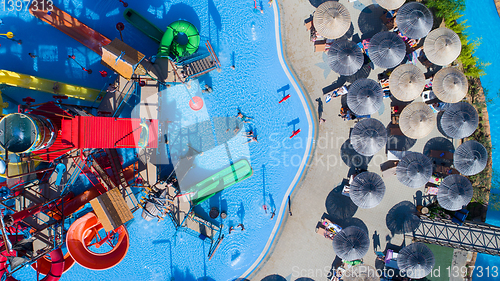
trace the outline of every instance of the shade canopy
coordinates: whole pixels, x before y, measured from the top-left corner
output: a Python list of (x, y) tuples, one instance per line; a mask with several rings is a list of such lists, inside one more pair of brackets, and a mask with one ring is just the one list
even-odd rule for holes
[(487, 164), (488, 158), (488, 153), (485, 147), (480, 143), (474, 140), (470, 140), (463, 143), (455, 150), (453, 160), (455, 168), (462, 174), (466, 176), (469, 176), (477, 174), (484, 170)]
[(351, 41), (345, 40), (335, 40), (331, 45), (329, 49), (327, 59), (328, 59), (328, 63), (331, 69), (341, 75), (348, 76), (355, 74), (363, 65), (364, 60), (364, 56), (360, 47), (355, 43)]
[(395, 10), (402, 6), (405, 2), (405, 0), (376, 0), (377, 3), (382, 7), (388, 10)]
[(426, 184), (432, 176), (433, 168), (431, 159), (421, 153), (415, 152), (410, 152), (405, 155), (398, 164), (396, 170), (396, 174), (399, 181), (405, 185), (414, 188), (418, 188)]
[(417, 210), (415, 206), (412, 202), (408, 201), (404, 201), (397, 204), (391, 208), (388, 212), (386, 216), (386, 224), (388, 228), (392, 234), (402, 234), (409, 233), (415, 230), (420, 224), (420, 219), (417, 215)]
[(435, 75), (433, 79), (432, 86), (433, 91), (437, 98), (444, 102), (451, 103), (455, 103), (461, 101), (465, 96), (468, 90), (468, 82), (466, 77), (458, 68), (452, 67), (447, 67), (438, 71)]
[(430, 249), (426, 245), (422, 243), (417, 242), (409, 245), (399, 251), (397, 259), (397, 263), (400, 270), (408, 277), (414, 279), (419, 279), (424, 277), (431, 273), (435, 263), (434, 255)]
[(400, 36), (393, 32), (388, 32), (384, 31), (376, 34), (372, 37), (369, 43), (368, 51), (370, 58), (374, 64), (380, 67), (385, 68), (391, 68), (395, 67), (401, 63), (404, 58), (406, 54), (406, 46), (403, 40)]
[(425, 54), (429, 61), (437, 65), (445, 66), (451, 63), (460, 55), (461, 49), (461, 42), (459, 36), (453, 31), (447, 28), (443, 27), (442, 28), (438, 28), (430, 32), (425, 39), (424, 44), (424, 50)]
[(349, 192), (351, 200), (359, 207), (365, 209), (372, 208), (378, 205), (382, 200), (384, 196), (385, 192), (385, 185), (382, 179), (378, 174), (371, 172), (364, 172), (357, 175), (354, 179), (350, 186), (350, 192)]
[(421, 102), (414, 102), (406, 107), (401, 111), (399, 122), (400, 128), (404, 135), (411, 138), (415, 139), (419, 139), (424, 137), (428, 135), (434, 128), (436, 123), (436, 117), (433, 112), (431, 108), (426, 104)]
[(342, 280), (345, 281), (379, 281), (380, 279), (379, 277), (376, 269), (366, 264), (359, 264), (357, 265), (352, 267), (347, 270), (342, 276)]
[(416, 66), (412, 64), (403, 64), (394, 69), (391, 74), (389, 78), (389, 88), (392, 95), (397, 99), (401, 101), (412, 101), (421, 95), (426, 83), (424, 73)]
[(342, 37), (349, 29), (351, 25), (351, 19), (349, 11), (343, 5), (338, 2), (332, 1), (328, 1), (321, 4), (315, 11), (313, 20), (314, 26), (318, 33), (324, 37), (331, 39), (336, 39)]
[(387, 142), (387, 131), (383, 123), (376, 119), (372, 118), (368, 118), (360, 121), (355, 125), (353, 129), (350, 137), (352, 145), (355, 151), (364, 156), (372, 156), (385, 146)]
[(350, 86), (347, 96), (347, 104), (350, 110), (354, 112), (357, 115), (367, 115), (375, 113), (382, 106), (383, 102), (383, 91), (380, 85), (376, 81), (366, 78), (355, 80), (355, 82)]
[(431, 11), (424, 5), (418, 2), (409, 2), (404, 5), (399, 9), (395, 20), (398, 28), (404, 36), (411, 38), (418, 39), (425, 37), (431, 30), (433, 25), (433, 17)]
[(368, 235), (364, 230), (356, 226), (348, 226), (350, 227), (343, 228), (340, 232), (336, 234), (333, 240), (333, 248), (337, 256), (344, 260), (351, 261), (360, 259), (368, 252), (370, 243)]
[(463, 206), (468, 204), (472, 198), (473, 194), (473, 189), (471, 184), (469, 180), (461, 175), (453, 174), (448, 176), (443, 180), (439, 186), (437, 198), (439, 205), (445, 209), (452, 211), (456, 211), (462, 209)]
[(478, 125), (479, 121), (478, 113), (474, 107), (470, 104), (466, 102), (457, 102), (459, 103), (452, 104), (445, 110), (440, 120), (440, 124), (443, 131), (447, 136), (456, 139), (460, 139), (468, 137), (475, 131)]

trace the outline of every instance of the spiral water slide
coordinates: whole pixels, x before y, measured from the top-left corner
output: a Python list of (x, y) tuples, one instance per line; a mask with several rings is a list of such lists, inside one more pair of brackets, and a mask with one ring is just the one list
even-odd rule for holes
[(115, 230), (116, 235), (119, 235), (118, 240), (115, 244), (112, 250), (105, 253), (97, 253), (90, 250), (89, 247), (92, 246), (99, 247), (106, 242), (110, 238), (106, 237), (100, 241), (93, 243), (92, 242), (95, 238), (99, 237), (99, 230), (103, 229), (102, 225), (95, 214), (91, 212), (76, 220), (70, 227), (67, 233), (66, 240), (67, 249), (70, 254), (77, 263), (86, 268), (96, 270), (102, 270), (111, 268), (121, 262), (126, 255), (129, 247), (129, 237), (126, 228), (122, 225)]
[[(58, 281), (63, 273), (65, 265), (64, 257), (62, 250), (59, 248), (50, 253), (51, 262), (49, 271), (46, 275), (41, 281)], [(2, 276), (8, 271), (7, 264), (7, 260), (8, 260), (6, 256), (16, 256), (15, 251), (11, 251), (9, 255), (4, 251), (0, 257), (0, 276)], [(14, 277), (10, 276), (5, 279), (5, 281), (18, 281)]]

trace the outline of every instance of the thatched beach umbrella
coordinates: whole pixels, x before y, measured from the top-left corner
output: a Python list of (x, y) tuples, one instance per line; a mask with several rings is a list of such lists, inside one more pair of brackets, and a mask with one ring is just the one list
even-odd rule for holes
[(405, 155), (398, 164), (396, 170), (396, 174), (399, 181), (405, 185), (414, 188), (418, 188), (424, 185), (428, 182), (432, 175), (433, 168), (431, 159), (424, 155), (420, 153), (414, 152), (410, 152)]
[(404, 58), (406, 54), (406, 46), (402, 38), (393, 32), (388, 32), (384, 31), (376, 34), (372, 37), (369, 44), (368, 51), (370, 58), (374, 64), (380, 67), (385, 68), (391, 68), (395, 67), (401, 63)]
[(424, 37), (431, 31), (433, 24), (433, 17), (431, 11), (424, 5), (418, 2), (409, 2), (404, 5), (399, 9), (395, 19), (397, 26), (402, 33), (406, 36), (410, 38), (419, 39)]
[(473, 189), (471, 184), (469, 180), (461, 175), (453, 174), (448, 176), (443, 180), (439, 186), (437, 198), (439, 205), (445, 209), (452, 211), (456, 211), (462, 209), (463, 206), (468, 204), (472, 198), (473, 194)]
[(434, 266), (435, 262), (434, 255), (430, 249), (426, 245), (422, 243), (417, 242), (413, 243), (399, 251), (397, 259), (397, 263), (400, 270), (408, 277), (414, 279), (419, 279), (424, 277), (428, 275), (432, 270)]
[(470, 104), (466, 102), (457, 102), (459, 103), (452, 104), (445, 110), (440, 120), (440, 124), (443, 131), (447, 136), (455, 139), (459, 139), (469, 137), (476, 129), (478, 125), (479, 121), (478, 113), (474, 107)]
[(434, 30), (429, 33), (425, 39), (424, 44), (424, 52), (427, 58), (433, 63), (437, 65), (445, 66), (451, 63), (460, 55), (461, 49), (461, 42), (459, 36), (453, 31), (447, 28), (443, 27)]
[(382, 179), (378, 174), (371, 172), (364, 172), (357, 175), (350, 186), (350, 192), (349, 192), (351, 200), (359, 207), (365, 209), (372, 208), (378, 205), (382, 200), (384, 196), (386, 187)]
[(328, 1), (321, 4), (315, 11), (313, 20), (314, 26), (320, 35), (330, 39), (336, 39), (342, 37), (349, 29), (351, 25), (351, 19), (350, 14), (344, 6), (338, 2), (332, 1)]
[(454, 167), (462, 174), (466, 176), (474, 175), (480, 173), (486, 167), (488, 159), (488, 153), (485, 147), (480, 143), (474, 140), (470, 140), (463, 143), (455, 150), (453, 159), (454, 163)]
[(416, 66), (412, 64), (403, 64), (394, 69), (389, 78), (389, 88), (393, 96), (397, 99), (401, 101), (412, 101), (419, 96), (420, 96), (425, 86), (425, 76), (423, 72)]
[(340, 232), (336, 234), (333, 240), (333, 248), (337, 256), (345, 260), (351, 261), (360, 259), (368, 252), (370, 243), (368, 235), (364, 230), (356, 226), (348, 226), (350, 227), (343, 228)]
[(407, 106), (402, 110), (399, 121), (400, 128), (404, 135), (411, 138), (415, 139), (419, 139), (425, 137), (432, 131), (435, 126), (436, 122), (436, 117), (433, 112), (431, 108), (426, 104), (421, 102), (414, 102)]
[(405, 0), (376, 0), (377, 4), (378, 4), (382, 7), (388, 10), (395, 10), (402, 6), (405, 2)]
[(345, 281), (379, 281), (380, 279), (376, 269), (366, 264), (359, 264), (348, 269), (342, 276), (342, 280)]
[(375, 113), (382, 106), (383, 102), (383, 91), (380, 85), (376, 81), (366, 78), (355, 80), (355, 82), (349, 87), (349, 90), (347, 96), (347, 104), (350, 110), (354, 112), (357, 115), (367, 115)]
[(355, 43), (351, 41), (345, 40), (335, 40), (331, 45), (328, 52), (328, 63), (331, 69), (341, 75), (348, 76), (355, 74), (359, 69), (363, 66), (364, 58), (361, 48)]
[(464, 98), (468, 90), (468, 82), (466, 77), (458, 68), (452, 67), (447, 67), (438, 71), (435, 75), (433, 79), (432, 86), (433, 91), (437, 98), (444, 102), (450, 103), (454, 103), (458, 102)]
[(387, 131), (383, 123), (378, 120), (373, 118), (364, 119), (359, 122), (355, 125), (353, 129), (350, 137), (352, 145), (355, 151), (364, 156), (372, 156), (385, 146), (387, 142)]
[(417, 210), (414, 204), (408, 201), (404, 201), (397, 204), (391, 208), (388, 212), (386, 216), (386, 224), (388, 228), (392, 234), (400, 234), (409, 233), (415, 230), (420, 224), (420, 219), (417, 214)]

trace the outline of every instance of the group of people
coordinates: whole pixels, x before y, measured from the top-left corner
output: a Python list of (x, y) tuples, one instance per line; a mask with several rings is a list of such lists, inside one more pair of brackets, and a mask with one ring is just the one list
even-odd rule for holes
[[(258, 142), (257, 137), (257, 135), (252, 131), (254, 130), (251, 130), (247, 132), (246, 132), (245, 136), (249, 139), (248, 140), (247, 142), (244, 143), (257, 142)], [(253, 118), (246, 116), (239, 111), (236, 117), (241, 119), (244, 123), (249, 123)], [(237, 126), (236, 128), (238, 131), (235, 131), (235, 134), (239, 131), (239, 128)]]
[(340, 114), (337, 116), (340, 116), (344, 121), (349, 120), (354, 120), (356, 117), (352, 111), (348, 108), (342, 107), (340, 110)]
[[(241, 223), (237, 225), (236, 228), (241, 228), (241, 231), (244, 231), (245, 229), (243, 224)], [(229, 234), (231, 234), (231, 232), (235, 230), (235, 229), (232, 225), (229, 229)]]

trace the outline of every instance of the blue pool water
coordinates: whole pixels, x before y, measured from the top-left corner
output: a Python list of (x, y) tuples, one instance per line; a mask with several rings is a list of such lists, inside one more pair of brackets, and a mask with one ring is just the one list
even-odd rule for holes
[[(486, 70), (487, 75), (483, 76), (481, 80), (483, 86), (487, 92), (487, 98), (493, 100), (488, 105), (488, 110), (491, 132), (492, 144), (494, 148), (492, 157), (494, 170), (498, 171), (499, 167), (500, 153), (498, 149), (500, 142), (500, 108), (497, 106), (500, 102), (500, 98), (498, 94), (500, 90), (500, 83), (498, 79), (500, 76), (500, 57), (497, 55), (498, 51), (498, 29), (500, 26), (500, 19), (493, 0), (480, 0), (482, 1), (466, 0), (466, 9), (464, 18), (469, 26), (468, 31), (472, 40), (479, 38), (481, 43), (475, 55), (484, 62), (492, 63)], [(482, 267), (483, 271), (477, 270), (473, 280), (498, 280), (499, 276), (491, 267), (500, 265), (500, 257), (481, 254), (479, 254), (476, 263), (476, 267)], [(489, 208), (488, 210), (486, 222), (490, 224), (500, 225), (500, 211)], [(500, 191), (498, 186), (494, 186), (493, 193), (499, 193)], [(495, 202), (490, 202), (491, 207)], [(490, 267), (488, 272), (485, 268)]]
[[(209, 244), (187, 231), (177, 231), (168, 220), (159, 223), (143, 221), (138, 211), (128, 230), (131, 238), (129, 253), (120, 264), (111, 269), (103, 271), (91, 271), (76, 265), (63, 275), (62, 280), (232, 280), (246, 274), (258, 264), (269, 245), (268, 239), (273, 238), (285, 213), (286, 199), (299, 178), (310, 149), (312, 132), (311, 114), (296, 86), (281, 66), (277, 47), (274, 12), (263, 0), (263, 14), (253, 12), (254, 1), (208, 0), (165, 1), (149, 1), (141, 6), (139, 1), (128, 1), (130, 6), (162, 29), (177, 19), (186, 19), (198, 28), (204, 42), (209, 38), (221, 62), (223, 70), (212, 72), (193, 82), (190, 89), (183, 86), (172, 87), (163, 91), (160, 104), (167, 108), (178, 102), (173, 108), (180, 129), (209, 120), (207, 135), (214, 136), (212, 147), (196, 158), (196, 167), (206, 171), (217, 170), (228, 165), (230, 160), (248, 159), (254, 171), (253, 176), (214, 196), (197, 207), (197, 212), (205, 216), (213, 205), (227, 211), (229, 217), (222, 222), (225, 238), (213, 258), (208, 261)], [(11, 13), (0, 11), (0, 17), (3, 21), (0, 31), (11, 31), (24, 42), (20, 45), (5, 39), (0, 39), (0, 68), (99, 89), (106, 85), (109, 78), (102, 78), (97, 71), (104, 70), (97, 55), (62, 33), (34, 18), (26, 12)], [(149, 57), (157, 51), (156, 43), (127, 23), (122, 16), (124, 8), (118, 1), (100, 0), (56, 0), (54, 4), (109, 38), (119, 37), (114, 24), (121, 22), (125, 23), (124, 41)], [(254, 130), (260, 142), (244, 145), (243, 130), (236, 135), (222, 142), (219, 128), (215, 119), (236, 116), (238, 109), (254, 120), (241, 129)], [(25, 96), (35, 96), (38, 102), (44, 99), (50, 100), (50, 95), (14, 88), (2, 89), (4, 100), (19, 102)], [(205, 101), (206, 109), (190, 116), (185, 104), (186, 95), (201, 95)], [(36, 276), (32, 269), (24, 269), (14, 276), (21, 280), (35, 280)], [(73, 61), (66, 59), (72, 53), (85, 68), (93, 70), (93, 74), (87, 74)], [(245, 231), (237, 230), (229, 235), (228, 227), (244, 223)], [(206, 84), (211, 85), (215, 92), (202, 95), (201, 88)], [(273, 221), (262, 205), (277, 209)], [(159, 118), (169, 118), (173, 112), (162, 108)], [(282, 104), (277, 102), (287, 93), (292, 97)], [(288, 137), (299, 127), (301, 131), (293, 140)], [(27, 55), (32, 51), (39, 56), (34, 59)], [(229, 68), (234, 63), (236, 70)]]

